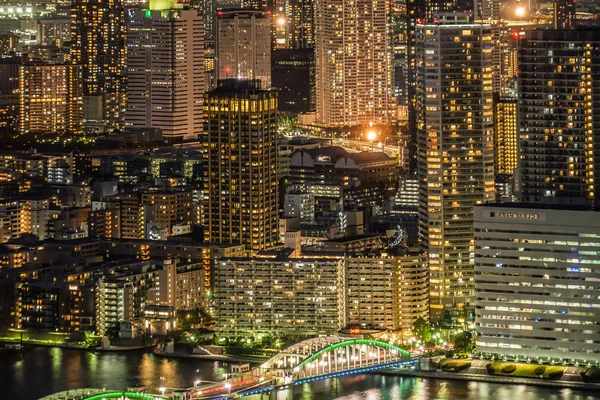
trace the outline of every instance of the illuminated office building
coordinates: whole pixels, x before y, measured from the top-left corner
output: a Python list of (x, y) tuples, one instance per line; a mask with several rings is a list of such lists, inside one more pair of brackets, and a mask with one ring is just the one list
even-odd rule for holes
[(84, 0), (71, 2), (71, 33), (72, 47), (71, 52), (72, 62), (82, 66), (85, 119), (89, 119), (106, 121), (108, 128), (122, 128), (126, 104), (125, 49), (125, 12), (121, 0), (102, 0), (98, 1)]
[(538, 30), (527, 32), (526, 37), (522, 42), (519, 57), (519, 113), (521, 200), (527, 202), (554, 204), (576, 204), (592, 206), (598, 202), (598, 184), (600, 177), (600, 140), (597, 132), (600, 118), (600, 30)]
[(501, 205), (489, 205), (475, 207), (475, 267), (477, 352), (486, 356), (503, 357), (525, 361), (596, 365), (600, 363), (598, 312), (600, 308), (600, 213), (557, 206), (523, 204)]
[(444, 309), (464, 309), (473, 305), (474, 288), (473, 275), (473, 205), (494, 200), (494, 135), (493, 114), (491, 26), (484, 24), (469, 24), (468, 17), (458, 14), (449, 14), (437, 24), (417, 25), (417, 131), (419, 194), (419, 233), (421, 241), (428, 247), (430, 271), (430, 298), (432, 318), (437, 318)]
[(254, 10), (225, 10), (217, 12), (217, 49), (216, 53), (217, 61), (216, 71), (217, 79), (260, 80), (261, 88), (265, 90), (271, 88), (271, 19), (266, 12)]
[(81, 67), (77, 65), (46, 65), (39, 63), (31, 63), (21, 66), (19, 75), (20, 85), (19, 118), (19, 130), (21, 134), (37, 132), (58, 132), (81, 133), (82, 127), (82, 114)]
[(198, 15), (198, 11), (167, 3), (163, 7), (172, 6), (166, 9), (141, 10), (134, 13), (127, 28), (127, 79), (127, 110), (125, 114), (125, 126), (133, 128), (160, 128), (164, 139), (174, 141), (180, 141), (184, 139), (197, 139), (202, 130), (202, 105), (205, 89), (203, 27), (202, 17)]
[(204, 170), (205, 222), (205, 241), (226, 244), (245, 244), (248, 250), (254, 251), (270, 247), (278, 243), (278, 169), (277, 146), (277, 99), (275, 91), (260, 90), (260, 81), (248, 81), (225, 80), (219, 82), (219, 86), (205, 95), (205, 112), (207, 123), (203, 139), (207, 159)]
[(354, 2), (343, 0), (315, 0), (315, 49), (316, 71), (316, 106), (318, 123), (329, 127), (369, 124), (386, 124), (395, 120), (396, 102), (394, 96), (393, 71), (393, 57), (390, 28), (391, 15), (389, 1), (377, 0)]

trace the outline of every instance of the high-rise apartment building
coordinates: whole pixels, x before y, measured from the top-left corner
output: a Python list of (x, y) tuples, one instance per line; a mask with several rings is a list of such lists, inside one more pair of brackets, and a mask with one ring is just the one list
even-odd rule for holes
[(72, 44), (71, 59), (74, 64), (81, 65), (83, 81), (84, 111), (84, 118), (92, 120), (104, 120), (109, 128), (122, 128), (124, 113), (126, 105), (125, 48), (125, 10), (121, 0), (83, 0), (71, 2), (71, 36)]
[(184, 9), (176, 4), (171, 4), (171, 8), (163, 10), (156, 9), (134, 12), (127, 29), (127, 110), (125, 114), (125, 126), (135, 128), (161, 128), (163, 138), (173, 141), (180, 141), (184, 139), (197, 139), (201, 133), (203, 112), (202, 107), (203, 95), (206, 90), (204, 68), (204, 29), (202, 17), (198, 15), (197, 10)]
[(216, 53), (217, 61), (216, 69), (217, 79), (260, 80), (261, 88), (265, 90), (271, 88), (271, 18), (265, 11), (251, 10), (224, 10), (217, 13), (217, 49)]
[(521, 201), (551, 204), (570, 204), (593, 205), (598, 202), (598, 193), (600, 174), (600, 138), (597, 131), (600, 119), (600, 30), (537, 30), (528, 32), (522, 42), (519, 57), (519, 115), (521, 195)]
[(450, 14), (440, 20), (439, 24), (417, 25), (417, 131), (419, 194), (419, 233), (421, 241), (428, 247), (430, 274), (430, 298), (432, 317), (436, 318), (445, 309), (462, 309), (472, 306), (474, 297), (473, 266), (473, 206), (494, 199), (494, 142), (492, 72), (492, 26), (484, 24), (473, 24), (459, 14)]
[(374, 0), (355, 2), (344, 0), (315, 0), (315, 42), (317, 123), (327, 126), (347, 126), (367, 124), (387, 124), (395, 119), (396, 102), (394, 97), (393, 72), (393, 59), (390, 28), (390, 5), (388, 0)]
[(518, 142), (517, 119), (517, 99), (500, 97), (496, 97), (494, 104), (495, 144), (495, 171), (496, 175), (513, 175), (514, 171), (518, 166)]
[(83, 105), (81, 86), (81, 67), (77, 65), (45, 65), (41, 63), (29, 63), (20, 67), (19, 79), (20, 83), (19, 120), (19, 130), (21, 134), (36, 132), (58, 132), (81, 133)]
[(516, 196), (517, 192), (514, 187), (518, 185), (513, 175), (517, 173), (518, 161), (518, 141), (517, 116), (517, 98), (503, 97), (494, 92), (494, 137), (495, 159), (495, 185), (496, 199), (503, 202), (507, 202), (516, 201)]
[(207, 242), (230, 244), (245, 244), (248, 250), (261, 250), (275, 245), (278, 241), (278, 170), (277, 147), (277, 101), (276, 92), (260, 89), (261, 82), (255, 81), (223, 80), (219, 82), (219, 86), (205, 95), (205, 110), (207, 125), (204, 134), (204, 141), (207, 160), (204, 171), (205, 221), (205, 238)]

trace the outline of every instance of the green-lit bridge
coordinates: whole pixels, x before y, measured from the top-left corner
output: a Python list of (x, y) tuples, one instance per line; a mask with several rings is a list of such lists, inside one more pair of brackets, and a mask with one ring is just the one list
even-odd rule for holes
[(194, 397), (204, 399), (230, 397), (240, 397), (274, 390), (283, 386), (296, 385), (312, 381), (340, 376), (373, 371), (394, 367), (414, 368), (419, 361), (410, 357), (410, 353), (399, 347), (377, 340), (329, 336), (310, 339), (295, 344), (283, 350), (260, 366), (246, 373), (234, 377), (224, 382), (201, 388), (197, 392), (193, 393)]

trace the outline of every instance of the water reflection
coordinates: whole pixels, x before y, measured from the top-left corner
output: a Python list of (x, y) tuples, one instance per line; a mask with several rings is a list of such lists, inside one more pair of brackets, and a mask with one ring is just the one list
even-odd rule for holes
[[(58, 391), (86, 387), (107, 388), (122, 390), (132, 386), (146, 386), (148, 391), (156, 393), (159, 387), (180, 388), (190, 387), (195, 380), (213, 381), (222, 377), (230, 368), (222, 363), (185, 359), (166, 359), (144, 352), (112, 353), (93, 353), (75, 350), (53, 349), (37, 349), (21, 354), (0, 354), (0, 399), (33, 400)], [(537, 400), (591, 400), (600, 399), (600, 395), (592, 391), (586, 391), (460, 381), (445, 381), (387, 375), (356, 375), (304, 384), (279, 391), (270, 396), (250, 396), (248, 400), (342, 400)]]

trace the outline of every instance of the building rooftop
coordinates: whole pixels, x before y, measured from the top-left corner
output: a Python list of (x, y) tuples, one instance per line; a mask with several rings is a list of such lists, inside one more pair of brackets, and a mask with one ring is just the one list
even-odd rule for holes
[(324, 147), (321, 147), (304, 150), (298, 150), (303, 151), (308, 153), (314, 158), (325, 157), (329, 157), (331, 162), (333, 162), (338, 158), (349, 154), (345, 149), (339, 146), (328, 146)]
[(600, 210), (595, 210), (590, 207), (586, 205), (577, 205), (555, 204), (533, 203), (521, 203), (516, 202), (512, 203), (489, 203), (477, 205), (474, 207), (498, 207), (516, 209), (520, 208), (525, 209), (535, 209), (552, 210), (575, 211), (600, 211)]
[(224, 94), (245, 93), (249, 93), (256, 94), (269, 92), (269, 91), (261, 89), (261, 85), (260, 80), (256, 79), (252, 80), (224, 79), (219, 80), (216, 88), (209, 92), (209, 94)]
[(352, 159), (358, 164), (369, 163), (373, 162), (386, 161), (393, 161), (394, 159), (386, 154), (382, 152), (374, 152), (364, 151), (357, 153), (349, 153), (347, 157)]

